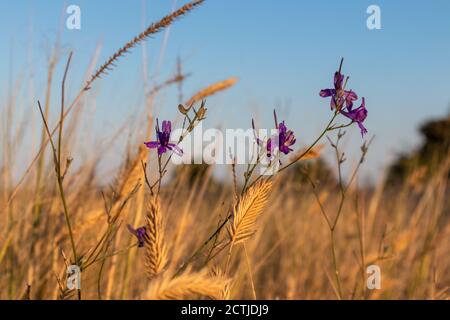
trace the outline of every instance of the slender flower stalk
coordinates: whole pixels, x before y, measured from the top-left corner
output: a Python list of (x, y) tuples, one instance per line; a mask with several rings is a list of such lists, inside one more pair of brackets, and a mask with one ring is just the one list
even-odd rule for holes
[[(65, 108), (65, 83), (71, 60), (72, 56), (70, 52), (66, 65), (61, 87), (61, 106), (59, 126), (58, 137), (58, 144), (56, 148), (44, 114), (40, 103), (38, 100), (38, 105), (45, 128), (52, 147), (55, 170), (58, 188), (60, 195), (65, 219), (68, 230), (70, 240), (73, 254), (73, 263), (79, 266), (79, 262), (73, 234), (70, 217), (66, 200), (63, 184), (64, 177), (67, 167), (63, 172), (61, 164), (62, 138)], [(81, 290), (77, 288), (78, 298), (81, 301)]]

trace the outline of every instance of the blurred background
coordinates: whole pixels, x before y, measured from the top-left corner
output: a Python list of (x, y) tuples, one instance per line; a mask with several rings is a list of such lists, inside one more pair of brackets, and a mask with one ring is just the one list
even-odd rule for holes
[[(417, 129), (426, 121), (446, 117), (449, 111), (450, 63), (450, 43), (446, 40), (450, 27), (448, 1), (377, 1), (381, 11), (381, 30), (369, 30), (366, 25), (368, 7), (372, 1), (337, 2), (333, 1), (231, 1), (208, 1), (192, 18), (184, 19), (133, 51), (132, 57), (122, 60), (118, 68), (95, 88), (95, 96), (89, 100), (85, 111), (91, 114), (90, 131), (95, 138), (83, 143), (103, 141), (125, 122), (139, 121), (145, 98), (145, 88), (163, 82), (177, 71), (177, 60), (181, 63), (183, 72), (190, 75), (183, 84), (185, 95), (199, 90), (210, 83), (234, 76), (240, 78), (237, 85), (209, 101), (211, 111), (203, 127), (250, 128), (250, 118), (255, 117), (260, 127), (272, 127), (272, 110), (277, 109), (279, 115), (298, 136), (297, 146), (306, 145), (322, 130), (330, 113), (327, 102), (318, 95), (320, 89), (330, 87), (341, 57), (345, 58), (343, 72), (350, 77), (348, 87), (365, 97), (369, 114), (365, 124), (369, 131), (367, 137), (376, 136), (363, 171), (366, 178), (375, 180), (398, 155), (417, 149), (424, 138)], [(0, 35), (3, 40), (0, 45), (0, 99), (7, 102), (13, 90), (20, 91), (15, 113), (39, 117), (35, 101), (44, 97), (49, 61), (56, 42), (59, 46), (55, 78), (60, 80), (64, 62), (69, 51), (74, 51), (73, 65), (68, 82), (69, 98), (76, 94), (90, 63), (103, 61), (124, 43), (147, 26), (180, 5), (182, 1), (155, 0), (151, 1), (35, 1), (19, 0), (1, 12)], [(158, 94), (155, 112), (161, 118), (174, 119), (179, 96), (175, 85)], [(108, 165), (102, 164), (102, 170), (117, 163), (127, 137), (126, 131), (109, 144)], [(69, 30), (66, 26), (66, 7), (73, 4), (81, 8), (81, 30)], [(347, 157), (353, 159), (361, 141), (356, 127), (349, 129)], [(24, 132), (27, 143), (23, 156), (33, 148), (35, 136), (31, 125)], [(18, 172), (23, 164), (17, 163)]]
[[(347, 87), (366, 99), (368, 133), (363, 139), (356, 124), (349, 127), (336, 148), (324, 138), (322, 146), (307, 154), (306, 159), (277, 175), (264, 198), (268, 204), (258, 220), (257, 232), (227, 259), (228, 234), (223, 228), (191, 263), (193, 270), (231, 278), (231, 284), (219, 295), (223, 298), (250, 299), (448, 299), (450, 290), (450, 210), (448, 181), (450, 170), (450, 83), (449, 0), (421, 1), (270, 1), (210, 0), (120, 57), (113, 70), (101, 75), (79, 100), (79, 93), (96, 69), (120, 48), (148, 26), (187, 2), (179, 0), (146, 0), (108, 1), (16, 0), (0, 11), (0, 229), (7, 231), (0, 234), (0, 288), (0, 299), (39, 299), (74, 298), (74, 292), (65, 288), (66, 264), (74, 262), (70, 251), (76, 246), (82, 267), (83, 299), (152, 299), (160, 281), (185, 262), (224, 219), (232, 206), (249, 192), (243, 185), (242, 167), (234, 172), (231, 166), (186, 165), (171, 166), (162, 186), (160, 201), (170, 269), (157, 280), (143, 276), (147, 249), (136, 248), (136, 240), (124, 225), (136, 227), (148, 224), (150, 193), (143, 185), (144, 178), (141, 161), (148, 163), (147, 173), (152, 182), (158, 177), (156, 152), (146, 150), (142, 143), (153, 133), (154, 118), (174, 120), (174, 127), (180, 127), (182, 118), (177, 106), (215, 83), (228, 83), (225, 90), (216, 90), (206, 98), (207, 114), (202, 128), (251, 128), (252, 117), (260, 128), (273, 128), (273, 109), (298, 138), (294, 148), (301, 151), (318, 137), (332, 116), (328, 99), (320, 98), (319, 90), (333, 86), (333, 76), (343, 56), (343, 73), (350, 77)], [(58, 123), (61, 94), (61, 81), (70, 51), (73, 55), (66, 83), (66, 107), (76, 100), (64, 124), (62, 156), (69, 169), (58, 186), (50, 147), (38, 154), (47, 137), (36, 102), (41, 101), (50, 129)], [(366, 287), (366, 267), (375, 263), (382, 271), (382, 289), (370, 290)], [(75, 241), (71, 244), (58, 188), (64, 185)], [(69, 30), (66, 25), (68, 5), (80, 7), (80, 30)], [(380, 9), (381, 29), (369, 30), (367, 8), (375, 3)], [(360, 146), (371, 139), (368, 152)], [(335, 142), (338, 138), (334, 131), (329, 138)], [(346, 162), (338, 161), (344, 152)], [(328, 219), (337, 223), (332, 228)]]

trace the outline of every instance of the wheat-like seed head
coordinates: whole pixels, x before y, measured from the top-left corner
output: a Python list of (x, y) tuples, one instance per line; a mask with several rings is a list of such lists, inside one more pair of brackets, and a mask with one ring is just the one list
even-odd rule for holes
[(213, 299), (222, 299), (222, 293), (227, 283), (223, 278), (210, 276), (207, 270), (203, 270), (199, 272), (192, 272), (188, 270), (174, 279), (171, 275), (167, 274), (154, 282), (149, 290), (148, 298), (154, 300), (172, 300), (195, 299), (199, 297), (207, 297)]
[(272, 183), (270, 180), (261, 180), (251, 187), (240, 198), (233, 210), (233, 220), (230, 227), (228, 229), (231, 241), (231, 246), (245, 241), (251, 237), (255, 232), (257, 220), (265, 206), (268, 200), (269, 193)]
[(70, 300), (74, 298), (75, 296), (76, 290), (71, 290), (66, 288), (66, 289), (60, 291), (59, 300)]
[(144, 241), (145, 249), (145, 264), (147, 275), (152, 278), (164, 271), (168, 261), (167, 250), (164, 239), (164, 228), (161, 211), (159, 203), (155, 198), (151, 198), (148, 204), (148, 211), (146, 219), (146, 233)]
[(233, 77), (227, 79), (213, 84), (205, 88), (198, 92), (193, 96), (192, 96), (186, 104), (188, 106), (190, 106), (197, 102), (202, 100), (207, 97), (213, 95), (218, 92), (221, 91), (225, 90), (233, 86), (238, 80), (237, 78)]
[(114, 67), (117, 60), (131, 49), (146, 39), (151, 35), (159, 32), (174, 22), (175, 20), (184, 15), (205, 1), (203, 0), (195, 0), (185, 5), (171, 14), (166, 16), (158, 22), (151, 24), (148, 28), (138, 35), (133, 39), (127, 43), (117, 51), (93, 74), (91, 78), (87, 83), (84, 89), (88, 90), (93, 82), (103, 74), (107, 74), (107, 71), (110, 71)]
[(214, 266), (211, 270), (211, 275), (216, 278), (220, 279), (226, 282), (221, 292), (221, 296), (220, 299), (223, 300), (230, 300), (231, 298), (231, 288), (233, 284), (233, 280), (227, 278), (225, 273), (220, 267), (216, 266)]
[(179, 73), (181, 74), (176, 74), (176, 75), (168, 79), (162, 83), (153, 87), (149, 92), (149, 95), (154, 95), (158, 92), (164, 88), (169, 86), (173, 84), (178, 84), (183, 81), (192, 74), (188, 73), (184, 74)]
[(71, 300), (75, 295), (76, 290), (70, 289), (67, 288), (57, 276), (56, 279), (58, 284), (59, 292), (58, 299), (61, 300)]

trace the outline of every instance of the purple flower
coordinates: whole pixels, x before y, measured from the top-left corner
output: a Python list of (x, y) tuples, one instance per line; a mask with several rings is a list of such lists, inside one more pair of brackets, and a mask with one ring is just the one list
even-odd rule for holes
[[(278, 132), (278, 146), (280, 151), (286, 155), (290, 153), (290, 152), (294, 150), (289, 147), (295, 144), (296, 140), (295, 136), (292, 130), (288, 130), (286, 126), (284, 121), (277, 126)], [(275, 148), (275, 142), (276, 144), (275, 138), (271, 137), (273, 138), (268, 139), (267, 144), (267, 157), (271, 158), (274, 150)]]
[(336, 108), (335, 116), (339, 113), (343, 114), (346, 117), (357, 123), (361, 131), (362, 136), (367, 133), (367, 129), (364, 127), (363, 123), (367, 116), (368, 112), (365, 106), (365, 98), (362, 98), (362, 103), (360, 107), (353, 109), (353, 104), (358, 98), (357, 94), (351, 90), (344, 90), (344, 76), (341, 71), (343, 60), (342, 58), (339, 70), (335, 72), (334, 77), (334, 89), (324, 89), (319, 92), (321, 97), (331, 97), (330, 105), (332, 110)]
[[(278, 142), (275, 137), (267, 138), (266, 147), (266, 154), (268, 158), (272, 158), (272, 156), (276, 146), (278, 145), (280, 151), (287, 155), (294, 150), (289, 147), (295, 144), (296, 140), (295, 136), (292, 130), (288, 130), (286, 126), (284, 121), (278, 124), (276, 112), (274, 109), (274, 119), (276, 128), (278, 131)], [(254, 134), (254, 137), (258, 145), (261, 146), (263, 145), (263, 141), (256, 136), (256, 131), (253, 118), (252, 121), (252, 126)]]
[(145, 142), (144, 143), (149, 149), (158, 148), (158, 155), (161, 155), (167, 152), (168, 149), (180, 156), (183, 154), (183, 151), (175, 144), (169, 142), (172, 129), (171, 128), (171, 121), (163, 121), (161, 130), (160, 131), (158, 120), (157, 121), (156, 131), (157, 135), (157, 141), (153, 141)]
[(340, 111), (343, 115), (352, 120), (352, 121), (357, 123), (361, 131), (362, 136), (367, 133), (367, 129), (363, 126), (363, 123), (366, 118), (368, 114), (368, 112), (366, 108), (365, 107), (365, 99), (363, 96), (361, 106), (355, 109), (352, 109), (352, 107), (347, 106), (347, 111), (343, 110)]
[(138, 247), (143, 247), (144, 245), (145, 237), (146, 233), (146, 229), (144, 226), (139, 228), (135, 229), (130, 225), (128, 223), (127, 227), (130, 233), (132, 233), (138, 240)]
[(334, 77), (334, 89), (324, 89), (320, 91), (319, 95), (324, 98), (331, 97), (330, 106), (333, 111), (337, 107), (342, 108), (344, 101), (348, 107), (352, 107), (354, 100), (355, 102), (358, 98), (357, 94), (351, 90), (343, 90), (344, 75), (340, 71), (336, 71)]
[(296, 140), (295, 136), (292, 130), (288, 130), (283, 120), (283, 122), (279, 124), (279, 147), (280, 151), (287, 155), (290, 152), (294, 150), (289, 147), (295, 144)]

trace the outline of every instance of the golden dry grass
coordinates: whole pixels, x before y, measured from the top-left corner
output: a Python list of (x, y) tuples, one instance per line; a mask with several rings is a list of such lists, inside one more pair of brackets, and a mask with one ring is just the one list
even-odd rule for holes
[[(62, 182), (79, 260), (73, 260), (71, 241), (64, 215), (51, 158), (42, 152), (48, 143), (45, 129), (40, 134), (41, 147), (19, 180), (15, 179), (14, 164), (18, 157), (19, 134), (12, 134), (14, 102), (3, 107), (9, 121), (1, 121), (2, 145), (0, 196), (0, 277), (0, 299), (108, 299), (189, 299), (202, 298), (225, 299), (336, 299), (446, 299), (450, 298), (450, 221), (448, 195), (449, 157), (434, 176), (427, 179), (413, 179), (395, 189), (389, 188), (381, 177), (375, 187), (357, 187), (355, 183), (348, 189), (332, 239), (323, 212), (333, 221), (341, 204), (341, 194), (336, 183), (321, 184), (314, 189), (303, 179), (299, 168), (294, 166), (279, 174), (269, 181), (261, 180), (239, 194), (232, 185), (223, 184), (218, 187), (210, 168), (202, 175), (192, 178), (189, 167), (166, 181), (156, 199), (146, 187), (142, 164), (147, 161), (153, 169), (157, 162), (139, 140), (130, 146), (130, 154), (125, 156), (111, 188), (98, 178), (96, 168), (101, 155), (85, 150), (91, 156), (74, 172), (68, 171)], [(194, 1), (150, 27), (113, 55), (90, 79), (85, 87), (89, 87), (125, 52), (202, 2)], [(79, 295), (66, 288), (66, 267), (75, 262), (82, 267), (82, 288)], [(192, 96), (191, 103), (231, 87), (236, 81), (234, 77), (212, 85)], [(373, 264), (381, 266), (381, 290), (369, 290), (366, 286), (366, 267)], [(147, 231), (143, 248), (138, 248), (134, 236), (123, 226), (129, 223), (134, 226), (144, 225)], [(77, 137), (79, 116), (72, 125), (65, 127), (64, 137)], [(303, 160), (313, 161), (320, 156), (321, 147), (304, 153)], [(50, 91), (55, 62), (53, 57), (50, 63), (47, 90)], [(80, 93), (64, 114), (79, 103)], [(66, 146), (62, 150), (62, 159), (66, 159), (69, 153)], [(220, 224), (226, 227), (213, 234)], [(49, 109), (45, 107), (43, 114), (47, 117)]]
[[(447, 180), (444, 175), (419, 186), (421, 192), (407, 187), (392, 194), (386, 193), (382, 182), (373, 190), (352, 190), (344, 207), (340, 224), (336, 230), (336, 251), (344, 298), (372, 298), (395, 299), (413, 298), (440, 299), (449, 297), (450, 260), (449, 255), (450, 225), (448, 221), (448, 201), (446, 195)], [(337, 297), (333, 289), (334, 284), (328, 230), (316, 201), (309, 188), (285, 175), (276, 180), (270, 193), (270, 201), (259, 218), (257, 231), (246, 243), (258, 298), (305, 299), (333, 299)], [(2, 291), (1, 298), (19, 298), (30, 283), (32, 299), (57, 297), (59, 292), (55, 274), (64, 277), (65, 266), (61, 251), (70, 252), (70, 243), (61, 215), (60, 201), (53, 187), (49, 186), (41, 197), (45, 200), (43, 213), (33, 245), (36, 251), (35, 258), (29, 259), (32, 235), (31, 220), (34, 205), (29, 199), (34, 191), (25, 188), (13, 204), (14, 223), (8, 232), (7, 219), (3, 218), (0, 243), (1, 287), (10, 289)], [(161, 196), (162, 210), (167, 217), (165, 239), (169, 246), (169, 255), (179, 257), (169, 265), (178, 266), (185, 261), (218, 224), (219, 215), (225, 215), (226, 207), (221, 205), (223, 199), (233, 200), (231, 188), (210, 196), (207, 202), (199, 194), (199, 188), (181, 187), (164, 189)], [(139, 299), (158, 296), (156, 292), (163, 286), (169, 286), (163, 297), (192, 297), (191, 293), (213, 295), (196, 287), (186, 289), (186, 295), (176, 290), (172, 292), (172, 285), (168, 276), (172, 271), (162, 274), (163, 278), (147, 279), (146, 261), (153, 261), (151, 270), (157, 270), (161, 260), (152, 254), (148, 257), (148, 250), (165, 251), (157, 247), (130, 248), (135, 257), (130, 264), (125, 253), (118, 254), (116, 261), (107, 260), (101, 285), (104, 290), (111, 281), (114, 290), (102, 298), (122, 298)], [(74, 184), (70, 189), (70, 207), (76, 214), (73, 223), (77, 245), (81, 252), (86, 251), (98, 238), (105, 219), (101, 213), (104, 205), (102, 197), (92, 189), (94, 195), (80, 194), (81, 185)], [(229, 288), (231, 298), (253, 298), (243, 248), (237, 245), (227, 273), (233, 280)], [(364, 290), (365, 274), (361, 268), (363, 260), (365, 265), (378, 264), (382, 271), (382, 290)], [(97, 279), (100, 267), (98, 263), (82, 275), (83, 298), (97, 299)], [(199, 256), (192, 267), (201, 272), (225, 266), (227, 258), (226, 250), (207, 263), (209, 248)], [(329, 211), (338, 206), (339, 199), (333, 186), (325, 186), (319, 193)], [(133, 223), (133, 213), (140, 205), (138, 197), (133, 196), (123, 213), (123, 221)], [(127, 247), (132, 237), (124, 228), (119, 228), (120, 239), (110, 251)], [(217, 249), (229, 242), (228, 233), (222, 232), (217, 242)], [(186, 281), (178, 280), (183, 285), (191, 282), (196, 273), (189, 274)], [(203, 276), (191, 285), (199, 286), (204, 282)], [(125, 287), (127, 291), (125, 297), (121, 294)], [(149, 199), (140, 199), (148, 204)], [(175, 241), (181, 235), (182, 241)], [(194, 199), (186, 204), (188, 198)]]

